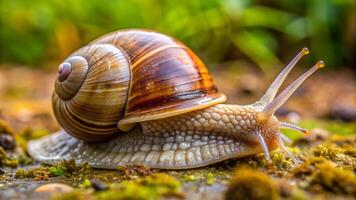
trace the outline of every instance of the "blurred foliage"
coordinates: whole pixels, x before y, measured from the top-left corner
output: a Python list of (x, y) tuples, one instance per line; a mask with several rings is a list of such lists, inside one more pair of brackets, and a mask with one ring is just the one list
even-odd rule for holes
[[(310, 131), (311, 131), (316, 127), (318, 127), (327, 131), (333, 134), (341, 135), (345, 136), (350, 135), (354, 135), (356, 132), (356, 120), (355, 122), (347, 123), (341, 121), (333, 120), (324, 120), (309, 119), (305, 120), (302, 120), (298, 125)], [(303, 137), (303, 136), (300, 132), (294, 131), (296, 130), (283, 129), (282, 132), (289, 138), (293, 140)]]
[(1, 20), (0, 24), (1, 42), (1, 64), (6, 62), (24, 64), (36, 67), (45, 67), (52, 61), (58, 62), (76, 49), (102, 34), (120, 29), (135, 28), (144, 28), (153, 29), (173, 36), (181, 40), (194, 49), (208, 63), (239, 59), (246, 59), (255, 63), (265, 71), (271, 66), (281, 64), (280, 59), (287, 60), (304, 46), (310, 47), (314, 59), (323, 58), (329, 66), (355, 66), (354, 60), (356, 45), (356, 1), (352, 0), (273, 0), (269, 1), (257, 0), (202, 0), (198, 1), (158, 0), (110, 0), (106, 1), (96, 0), (6, 0), (1, 2)]

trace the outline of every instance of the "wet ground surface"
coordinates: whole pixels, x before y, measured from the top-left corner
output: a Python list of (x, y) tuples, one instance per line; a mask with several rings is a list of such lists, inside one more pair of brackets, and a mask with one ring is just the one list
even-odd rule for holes
[[(356, 137), (355, 113), (356, 107), (356, 81), (352, 72), (323, 72), (314, 76), (304, 84), (279, 112), (280, 117), (310, 129), (312, 134), (302, 139), (298, 133), (292, 132), (285, 133), (296, 141), (290, 150), (302, 161), (310, 161), (308, 166), (296, 166), (277, 151), (273, 155), (274, 164), (266, 164), (263, 160), (263, 155), (244, 159), (226, 161), (218, 164), (198, 169), (177, 171), (163, 171), (147, 169), (147, 173), (141, 173), (141, 169), (123, 169), (130, 171), (123, 174), (122, 169), (114, 170), (90, 170), (81, 174), (70, 172), (65, 168), (65, 173), (57, 176), (30, 178), (16, 178), (15, 173), (20, 169), (32, 169), (41, 165), (27, 158), (21, 158), (17, 167), (0, 166), (0, 199), (48, 199), (54, 195), (49, 193), (33, 192), (37, 187), (49, 183), (64, 183), (74, 188), (75, 196), (87, 199), (110, 199), (105, 197), (105, 192), (115, 190), (116, 184), (125, 181), (139, 181), (139, 187), (152, 187), (145, 185), (147, 178), (158, 174), (167, 174), (175, 180), (179, 186), (172, 188), (169, 182), (158, 186), (169, 189), (157, 195), (172, 199), (224, 199), (228, 187), (230, 193), (234, 193), (234, 177), (241, 176), (239, 166), (247, 166), (251, 169), (266, 174), (268, 181), (258, 177), (254, 180), (242, 176), (235, 184), (251, 193), (257, 193), (252, 186), (240, 180), (245, 180), (272, 186), (266, 189), (272, 195), (274, 191), (282, 199), (307, 199), (311, 198), (330, 199), (351, 199), (356, 197), (355, 173), (356, 159), (355, 151)], [(26, 144), (26, 140), (40, 137), (55, 131), (59, 128), (53, 116), (51, 108), (51, 95), (53, 88), (53, 82), (56, 72), (36, 70), (21, 68), (0, 68), (0, 120), (5, 121), (11, 128), (15, 135), (17, 150), (6, 150), (8, 156), (25, 155), (23, 148)], [(271, 79), (246, 70), (237, 74), (233, 71), (211, 72), (220, 91), (228, 96), (228, 102), (243, 104), (255, 101), (264, 91)], [(109, 189), (104, 191), (97, 191), (92, 183), (84, 184), (97, 179)], [(327, 177), (321, 172), (327, 168), (333, 176)], [(129, 190), (121, 185), (117, 190), (123, 192)], [(325, 159), (315, 162), (314, 157)], [(49, 170), (47, 165), (43, 171)], [(291, 79), (296, 76), (294, 72)], [(344, 181), (346, 185), (339, 184)]]

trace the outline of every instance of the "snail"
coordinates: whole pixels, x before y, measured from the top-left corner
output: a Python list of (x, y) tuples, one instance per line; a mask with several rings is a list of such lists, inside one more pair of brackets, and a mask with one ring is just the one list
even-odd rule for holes
[(119, 166), (134, 165), (143, 165), (153, 168), (176, 169), (184, 169), (200, 167), (232, 158), (239, 158), (264, 152), (265, 158), (270, 161), (269, 151), (279, 148), (296, 162), (298, 162), (283, 144), (289, 140), (279, 130), (285, 128), (294, 129), (306, 134), (307, 130), (292, 124), (281, 122), (274, 116), (275, 112), (309, 76), (324, 65), (322, 60), (289, 85), (276, 97), (277, 92), (285, 78), (300, 59), (310, 51), (304, 47), (291, 62), (283, 69), (264, 94), (257, 102), (247, 105), (225, 105), (226, 98), (224, 94), (219, 93), (205, 65), (195, 53), (181, 42), (168, 36), (153, 31), (137, 30), (123, 30), (105, 35), (74, 52), (59, 67), (52, 99), (54, 114), (58, 122), (63, 129), (53, 134), (28, 142), (28, 152), (37, 161), (48, 164), (55, 164), (64, 159), (74, 159), (77, 164), (86, 163), (95, 168), (115, 169)]

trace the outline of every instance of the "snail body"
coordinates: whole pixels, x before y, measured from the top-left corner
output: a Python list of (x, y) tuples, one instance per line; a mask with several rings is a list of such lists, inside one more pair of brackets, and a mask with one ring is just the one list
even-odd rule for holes
[(181, 169), (199, 167), (231, 158), (237, 158), (264, 152), (267, 160), (269, 160), (269, 151), (278, 147), (291, 156), (282, 143), (286, 138), (278, 129), (283, 128), (291, 128), (306, 132), (305, 130), (294, 125), (280, 122), (273, 114), (289, 97), (306, 78), (324, 64), (319, 62), (274, 98), (280, 86), (289, 72), (300, 58), (309, 52), (304, 48), (278, 76), (261, 99), (253, 104), (243, 106), (223, 104), (226, 99), (225, 95), (219, 93), (204, 63), (184, 44), (172, 38), (156, 32), (137, 30), (126, 30), (116, 32), (103, 36), (75, 52), (60, 65), (52, 100), (54, 113), (58, 122), (63, 129), (49, 136), (29, 142), (28, 151), (33, 158), (43, 163), (54, 164), (64, 159), (75, 159), (78, 164), (87, 163), (93, 167), (113, 169), (120, 165), (144, 165), (154, 168)]

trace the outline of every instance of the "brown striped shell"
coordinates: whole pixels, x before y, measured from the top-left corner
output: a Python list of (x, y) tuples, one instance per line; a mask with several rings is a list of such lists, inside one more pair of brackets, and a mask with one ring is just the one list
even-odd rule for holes
[(128, 131), (136, 123), (144, 121), (160, 119), (173, 116), (208, 107), (225, 101), (225, 96), (217, 92), (212, 79), (203, 63), (190, 49), (180, 42), (172, 38), (156, 32), (137, 30), (127, 30), (107, 34), (75, 52), (60, 65), (58, 78), (55, 84), (55, 91), (53, 95), (53, 107), (56, 118), (62, 127), (74, 137), (88, 141), (100, 141), (112, 136), (121, 131)]

